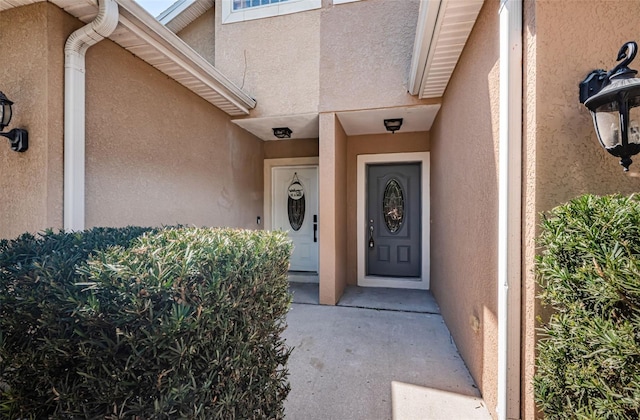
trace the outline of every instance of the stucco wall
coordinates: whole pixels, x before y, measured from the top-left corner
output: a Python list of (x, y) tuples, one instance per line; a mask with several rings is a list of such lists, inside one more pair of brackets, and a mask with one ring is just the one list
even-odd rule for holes
[(14, 115), (10, 125), (5, 131), (15, 128), (26, 128), (29, 132), (29, 149), (22, 154), (11, 151), (7, 140), (0, 137), (0, 238), (14, 237), (26, 231), (36, 232), (49, 227), (62, 228), (63, 163), (62, 159), (63, 117), (62, 83), (63, 79), (65, 34), (79, 26), (78, 22), (47, 2), (11, 9), (0, 14), (0, 88), (14, 103)]
[(498, 70), (499, 65), (498, 0), (486, 0), (475, 26), (446, 91), (441, 109), (431, 131), (431, 288), (457, 346), (484, 398), (488, 409), (495, 415), (497, 379), (497, 227), (498, 194), (497, 187), (498, 164), (497, 160), (499, 87)]
[(325, 6), (322, 10), (321, 26), (320, 69), (320, 111), (329, 111), (399, 106), (422, 103), (418, 98), (408, 94), (408, 76), (414, 41), (420, 0), (375, 0)]
[(180, 38), (210, 63), (215, 64), (215, 8), (211, 8), (206, 12), (179, 32), (177, 34)]
[(322, 8), (288, 15), (227, 24), (221, 24), (221, 2), (216, 2), (215, 65), (235, 83), (255, 97), (258, 103), (251, 116), (256, 117), (400, 106), (426, 103), (407, 93), (408, 77), (420, 0), (373, 0), (334, 5), (325, 0)]
[(357, 285), (357, 228), (358, 224), (357, 213), (357, 155), (368, 154), (397, 153), (429, 151), (429, 132), (416, 132), (414, 133), (404, 133), (373, 135), (351, 136), (347, 138), (347, 163), (346, 184), (347, 210), (346, 229), (347, 235), (346, 242), (348, 246), (347, 251), (346, 279), (348, 284)]
[(347, 220), (347, 189), (345, 181), (347, 174), (347, 137), (338, 119), (334, 113), (320, 114), (319, 177), (319, 236), (320, 240), (319, 253), (321, 264), (319, 275), (319, 299), (321, 304), (335, 305), (341, 296), (347, 283), (346, 273), (347, 259), (347, 234), (345, 229)]
[(264, 155), (265, 159), (280, 158), (307, 157), (315, 157), (319, 156), (319, 143), (318, 139), (297, 139), (293, 140), (284, 140), (268, 141), (264, 142)]
[(252, 112), (252, 117), (310, 113), (318, 111), (318, 101), (320, 33), (320, 9), (287, 15), (221, 25), (222, 5), (218, 0), (215, 5), (216, 12), (215, 51), (215, 66), (237, 85), (257, 99), (257, 106)]
[[(263, 182), (262, 178), (263, 142), (231, 123), (227, 115), (112, 42), (106, 39), (89, 49), (86, 60), (87, 125), (86, 132), (86, 227), (103, 226), (182, 224), (257, 228), (256, 219), (263, 211)], [(29, 6), (16, 8), (0, 13), (0, 51), (3, 59), (0, 65), (1, 88), (16, 104), (12, 127), (23, 127), (29, 130), (30, 146), (26, 154), (11, 152), (7, 143), (0, 144), (0, 237), (13, 237), (23, 232), (62, 227), (63, 197), (63, 106), (64, 44), (68, 35), (83, 24), (50, 3), (44, 2)]]
[[(533, 274), (533, 264), (536, 251), (534, 240), (538, 233), (539, 214), (584, 193), (607, 194), (619, 192), (625, 194), (637, 192), (640, 187), (640, 159), (636, 158), (628, 174), (624, 174), (617, 158), (608, 154), (598, 143), (588, 110), (579, 103), (577, 86), (591, 70), (598, 68), (610, 69), (614, 67), (617, 53), (624, 42), (638, 39), (638, 23), (640, 19), (640, 2), (629, 0), (590, 2), (588, 7), (580, 0), (557, 1), (553, 0), (526, 1), (524, 26), (525, 90), (524, 105), (526, 113), (524, 130), (525, 138), (525, 206), (524, 257), (523, 362), (525, 367), (523, 379), (523, 418), (533, 418), (535, 413), (531, 380), (533, 374), (535, 331), (535, 317), (543, 313), (535, 300), (536, 290)], [(639, 69), (640, 64), (637, 60), (629, 67)]]
[(86, 216), (87, 226), (106, 225), (112, 226), (137, 225), (181, 224), (257, 228), (256, 217), (262, 215), (263, 183), (262, 175), (263, 142), (230, 122), (227, 115), (109, 40), (105, 40), (90, 49), (87, 55), (87, 146)]

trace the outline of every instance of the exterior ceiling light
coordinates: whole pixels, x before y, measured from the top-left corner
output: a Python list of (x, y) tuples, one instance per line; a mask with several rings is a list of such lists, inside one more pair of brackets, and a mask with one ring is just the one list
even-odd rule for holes
[(0, 94), (0, 136), (7, 138), (10, 142), (12, 151), (23, 152), (28, 149), (28, 132), (23, 129), (13, 129), (6, 133), (2, 132), (10, 123), (12, 116), (12, 108), (13, 102), (8, 99), (1, 91)]
[(292, 130), (288, 127), (280, 127), (276, 128), (273, 128), (273, 132), (274, 136), (280, 139), (291, 138)]
[(391, 131), (392, 133), (393, 134), (401, 128), (403, 122), (403, 118), (398, 118), (394, 119), (384, 119), (384, 125), (387, 131)]
[(635, 77), (638, 72), (627, 67), (635, 57), (637, 52), (637, 42), (627, 42), (620, 48), (617, 58), (618, 64), (608, 72), (602, 69), (594, 70), (580, 83), (580, 100), (591, 112), (596, 133), (600, 143), (610, 154), (620, 158), (620, 163), (626, 172), (633, 161), (630, 157), (640, 152), (640, 79)]

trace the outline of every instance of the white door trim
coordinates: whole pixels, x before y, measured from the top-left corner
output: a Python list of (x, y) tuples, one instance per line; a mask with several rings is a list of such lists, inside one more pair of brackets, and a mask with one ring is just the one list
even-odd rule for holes
[(264, 182), (263, 198), (264, 229), (268, 230), (272, 228), (272, 168), (283, 166), (317, 166), (319, 163), (319, 157), (303, 157), (301, 158), (288, 158), (264, 159), (264, 170), (263, 174)]
[[(389, 287), (419, 289), (430, 289), (430, 232), (430, 204), (429, 200), (430, 194), (430, 169), (429, 165), (430, 159), (430, 152), (412, 152), (410, 153), (371, 154), (358, 155), (357, 160), (357, 280), (358, 286), (373, 287)], [(422, 218), (422, 274), (420, 280), (402, 280), (398, 278), (385, 278), (378, 276), (365, 276), (365, 262), (366, 212), (366, 165), (373, 163), (410, 163), (418, 162), (422, 164), (421, 178), (422, 192), (421, 214)]]

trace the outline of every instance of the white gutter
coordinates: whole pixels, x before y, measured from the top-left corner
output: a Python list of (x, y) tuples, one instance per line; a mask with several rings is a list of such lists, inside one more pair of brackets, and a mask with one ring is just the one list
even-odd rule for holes
[(520, 311), (521, 273), (522, 173), (522, 18), (522, 0), (501, 0), (499, 11), (500, 29), (500, 53), (499, 158), (498, 284), (498, 380), (497, 415), (499, 420), (514, 419), (520, 418), (520, 338), (521, 315)]
[(65, 44), (65, 70), (64, 147), (64, 229), (68, 231), (84, 230), (85, 226), (85, 55), (88, 48), (111, 34), (117, 26), (119, 17), (118, 6), (115, 0), (98, 0), (99, 6), (98, 14), (94, 20), (71, 34)]

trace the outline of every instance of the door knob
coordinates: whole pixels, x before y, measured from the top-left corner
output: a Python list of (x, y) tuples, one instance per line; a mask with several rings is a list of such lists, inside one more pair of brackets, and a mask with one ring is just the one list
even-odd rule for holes
[(374, 228), (373, 224), (373, 220), (371, 218), (370, 222), (369, 233), (369, 240), (368, 245), (370, 249), (373, 249), (375, 245), (375, 243), (373, 237)]

